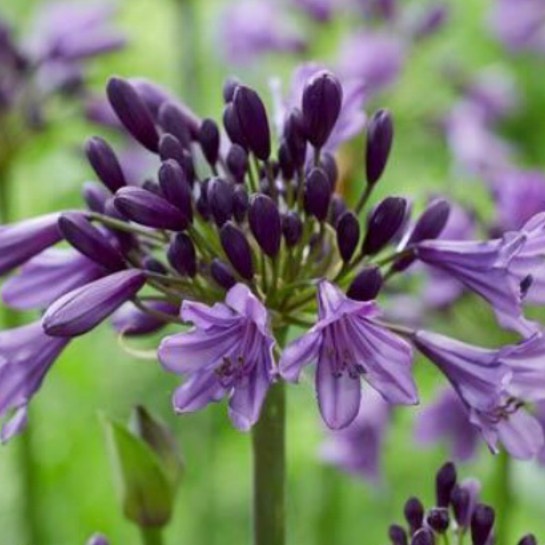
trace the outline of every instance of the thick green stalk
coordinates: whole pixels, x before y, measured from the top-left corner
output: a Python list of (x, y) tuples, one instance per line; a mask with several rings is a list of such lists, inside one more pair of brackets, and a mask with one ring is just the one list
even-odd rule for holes
[(285, 390), (284, 383), (278, 382), (270, 390), (262, 410), (260, 419), (253, 429), (252, 435), (254, 460), (253, 474), (254, 484), (253, 509), (253, 519), (254, 545), (285, 545)]
[[(202, 100), (201, 75), (201, 67), (199, 61), (199, 56), (200, 41), (198, 29), (199, 27), (198, 7), (199, 3), (195, 0), (176, 0), (178, 7), (178, 23), (175, 34), (176, 42), (176, 46), (180, 52), (181, 57), (180, 62), (182, 79), (180, 82), (182, 95), (185, 101), (197, 109)], [(178, 42), (181, 38), (182, 43)]]
[(496, 513), (495, 533), (496, 541), (496, 545), (508, 545), (510, 542), (510, 514), (513, 509), (513, 500), (511, 486), (511, 460), (509, 455), (504, 449), (496, 456), (496, 468), (494, 481), (495, 483), (495, 493), (493, 499), (493, 503)]
[(341, 531), (343, 526), (342, 513), (342, 484), (339, 471), (337, 469), (324, 465), (321, 474), (321, 483), (320, 506), (318, 522), (316, 526), (317, 535), (315, 541), (316, 545), (330, 545), (332, 543), (341, 541)]
[(163, 545), (162, 532), (161, 528), (151, 527), (141, 527), (140, 530), (142, 545)]

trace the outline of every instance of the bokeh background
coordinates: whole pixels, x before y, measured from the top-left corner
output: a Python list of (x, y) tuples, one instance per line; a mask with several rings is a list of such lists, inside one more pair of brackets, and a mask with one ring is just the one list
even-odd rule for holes
[[(131, 356), (108, 327), (104, 326), (71, 344), (51, 372), (31, 408), (32, 475), (22, 484), (18, 469), (22, 450), (19, 437), (0, 449), (0, 542), (9, 545), (25, 545), (23, 528), (29, 516), (35, 517), (40, 533), (39, 545), (77, 545), (96, 530), (108, 535), (112, 544), (138, 543), (137, 529), (122, 518), (116, 498), (99, 414), (125, 420), (134, 404), (143, 403), (175, 430), (188, 464), (173, 520), (165, 535), (166, 543), (209, 545), (248, 543), (251, 535), (249, 514), (251, 462), (249, 437), (230, 428), (223, 403), (186, 418), (174, 417), (169, 398), (178, 378), (165, 375), (154, 360)], [(385, 105), (393, 112), (397, 135), (390, 165), (376, 195), (407, 192), (422, 200), (428, 193), (445, 193), (476, 207), (484, 217), (493, 213), (482, 184), (453, 166), (449, 149), (433, 123), (457, 100), (455, 90), (446, 80), (444, 67), (453, 62), (469, 72), (497, 64), (512, 72), (524, 98), (517, 113), (500, 130), (520, 147), (520, 163), (543, 169), (545, 160), (545, 97), (544, 58), (533, 54), (509, 55), (487, 30), (486, 21), (493, 0), (450, 0), (450, 21), (440, 32), (415, 47), (397, 83), (365, 106), (370, 111)], [(340, 473), (320, 462), (319, 447), (324, 437), (310, 381), (289, 389), (288, 444), (288, 523), (290, 544), (376, 545), (387, 542), (387, 525), (400, 519), (404, 500), (414, 493), (431, 500), (434, 470), (449, 456), (446, 447), (421, 448), (413, 439), (413, 424), (418, 408), (397, 409), (384, 445), (381, 482), (372, 484)], [(221, 86), (225, 78), (234, 73), (269, 99), (269, 77), (279, 76), (287, 87), (291, 71), (303, 58), (271, 54), (248, 66), (233, 66), (223, 56), (224, 11), (233, 3), (227, 0), (118, 0), (118, 24), (129, 40), (127, 49), (92, 63), (89, 72), (90, 86), (100, 93), (109, 75), (143, 76), (174, 90), (203, 117), (222, 118)], [(19, 218), (78, 204), (81, 183), (92, 176), (80, 150), (85, 139), (101, 130), (81, 120), (78, 109), (52, 103), (50, 116), (57, 121), (26, 144), (11, 174), (16, 194), (13, 214)], [(545, 469), (534, 463), (512, 463), (509, 542), (530, 530), (545, 539)], [(478, 300), (468, 297), (460, 301), (447, 315), (436, 317), (437, 330), (446, 322), (465, 340), (487, 345), (502, 342), (493, 319)], [(309, 27), (314, 45), (305, 59), (330, 60), (340, 39), (357, 22), (346, 16), (329, 26)], [(485, 499), (493, 503), (503, 466), (482, 446), (475, 460), (459, 467), (462, 474), (482, 478)], [(32, 15), (44, 0), (2, 0), (0, 12), (24, 32), (30, 32)], [(363, 140), (356, 140), (342, 152), (347, 162), (356, 166), (343, 191), (355, 194), (363, 182)], [(424, 362), (418, 362), (417, 371), (423, 403), (432, 398), (437, 378)], [(130, 348), (149, 352), (157, 339), (151, 338), (129, 341)], [(22, 494), (33, 495), (34, 513), (23, 510)]]

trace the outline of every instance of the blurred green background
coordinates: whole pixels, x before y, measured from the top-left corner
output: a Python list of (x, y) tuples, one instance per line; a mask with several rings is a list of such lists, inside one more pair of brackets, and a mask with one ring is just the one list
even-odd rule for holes
[[(154, 360), (136, 359), (126, 352), (106, 325), (72, 344), (54, 367), (31, 406), (31, 440), (35, 457), (31, 483), (41, 535), (39, 545), (81, 545), (94, 530), (104, 532), (114, 545), (138, 543), (137, 530), (121, 516), (114, 491), (99, 415), (100, 411), (124, 421), (135, 403), (142, 403), (174, 427), (188, 466), (173, 521), (165, 534), (166, 543), (200, 545), (239, 544), (250, 542), (250, 463), (249, 437), (230, 428), (223, 403), (191, 416), (175, 417), (170, 408), (170, 395), (179, 380), (162, 372)], [(446, 145), (430, 127), (430, 120), (447, 109), (456, 97), (440, 71), (446, 61), (454, 61), (471, 71), (490, 64), (505, 64), (515, 75), (523, 93), (523, 110), (504, 130), (520, 144), (523, 161), (539, 168), (544, 159), (545, 135), (543, 60), (532, 56), (507, 57), (485, 30), (483, 23), (491, 3), (486, 0), (451, 0), (452, 14), (448, 27), (415, 49), (398, 84), (369, 109), (384, 105), (392, 110), (397, 125), (394, 154), (377, 196), (391, 192), (423, 195), (441, 190), (490, 213), (481, 185), (453, 170)], [(289, 544), (376, 545), (387, 542), (387, 525), (401, 519), (403, 503), (411, 493), (432, 500), (434, 472), (449, 454), (440, 447), (422, 450), (412, 440), (412, 425), (417, 408), (398, 409), (384, 449), (383, 479), (376, 487), (324, 468), (317, 455), (323, 432), (310, 382), (289, 389), (288, 446), (288, 488)], [(183, 97), (202, 116), (221, 118), (221, 83), (228, 74), (236, 74), (268, 96), (268, 77), (280, 74), (286, 87), (295, 59), (271, 57), (250, 68), (229, 67), (221, 55), (221, 12), (230, 2), (215, 0), (120, 0), (118, 23), (131, 42), (126, 50), (93, 62), (90, 72), (91, 85), (100, 92), (109, 75), (144, 76), (187, 96)], [(92, 175), (81, 154), (81, 143), (98, 129), (78, 119), (77, 108), (67, 109), (55, 104), (49, 114), (58, 120), (45, 132), (34, 137), (20, 155), (11, 176), (16, 189), (15, 216), (22, 217), (78, 204), (81, 183)], [(528, 530), (545, 539), (545, 470), (532, 463), (517, 463), (513, 466), (510, 543)], [(20, 528), (24, 524), (18, 463), (20, 437), (0, 449), (0, 543), (23, 545)], [(462, 339), (491, 345), (500, 341), (494, 321), (477, 299), (463, 300), (447, 318)], [(486, 500), (493, 502), (499, 464), (483, 446), (476, 461), (460, 468), (463, 475), (473, 475), (483, 480)], [(3, 0), (0, 11), (24, 30), (38, 0)], [(342, 21), (330, 28), (316, 31), (316, 49), (327, 61), (350, 21)], [(438, 377), (421, 361), (416, 369), (423, 401), (431, 399)], [(130, 346), (149, 350), (156, 346), (157, 338), (129, 341)], [(354, 158), (363, 158), (362, 143), (357, 141), (352, 148)], [(191, 75), (183, 68), (195, 60)], [(195, 24), (186, 24), (189, 10)], [(362, 163), (355, 180), (361, 179)]]

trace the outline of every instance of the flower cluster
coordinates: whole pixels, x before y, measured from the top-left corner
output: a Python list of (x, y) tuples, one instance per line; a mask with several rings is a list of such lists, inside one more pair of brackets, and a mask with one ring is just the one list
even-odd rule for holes
[[(479, 498), (481, 486), (478, 480), (468, 479), (458, 482), (456, 467), (449, 462), (442, 466), (436, 474), (435, 485), (435, 505), (427, 511), (418, 497), (410, 497), (404, 505), (404, 515), (407, 525), (391, 524), (388, 534), (392, 545), (408, 545), (432, 545), (439, 540), (449, 543), (449, 535), (458, 543), (462, 543), (465, 535), (469, 534), (472, 545), (485, 545), (489, 543), (494, 543), (494, 527), (496, 516), (495, 510), (490, 506), (480, 502)], [(527, 534), (520, 539), (519, 545), (535, 545), (537, 541), (533, 534)]]
[[(158, 161), (157, 177), (129, 185), (114, 150), (103, 138), (90, 138), (85, 149), (90, 163), (102, 185), (88, 182), (82, 192), (88, 208), (54, 213), (0, 228), (0, 273), (17, 270), (3, 286), (3, 301), (18, 309), (46, 309), (37, 323), (3, 333), (0, 339), (0, 415), (14, 415), (4, 427), (3, 440), (23, 428), (27, 406), (55, 359), (71, 339), (88, 332), (112, 315), (114, 327), (125, 335), (146, 334), (168, 324), (193, 324), (192, 329), (163, 338), (157, 354), (164, 369), (186, 377), (173, 399), (175, 411), (183, 414), (228, 397), (230, 418), (236, 427), (245, 431), (257, 422), (269, 388), (274, 381), (297, 382), (304, 367), (314, 366), (318, 405), (324, 421), (332, 429), (344, 429), (356, 419), (362, 403), (362, 382), (366, 383), (391, 404), (418, 404), (418, 395), (412, 372), (413, 347), (432, 362), (452, 386), (471, 424), (480, 430), (493, 451), (501, 441), (513, 456), (529, 459), (543, 446), (543, 432), (526, 405), (543, 400), (545, 340), (538, 325), (523, 316), (522, 300), (532, 289), (545, 255), (545, 217), (539, 214), (518, 230), (492, 240), (470, 241), (439, 238), (448, 221), (451, 206), (443, 199), (435, 199), (413, 220), (408, 199), (392, 195), (369, 207), (371, 196), (386, 167), (394, 138), (391, 114), (383, 109), (371, 116), (366, 128), (365, 183), (353, 208), (335, 190), (339, 171), (329, 142), (344, 111), (343, 88), (332, 72), (318, 71), (307, 80), (295, 105), (287, 110), (273, 153), (273, 136), (266, 108), (256, 91), (233, 79), (224, 86), (223, 134), (216, 121), (200, 118), (153, 84), (112, 78), (106, 89), (111, 107), (129, 134)], [(433, 332), (391, 323), (381, 301), (388, 301), (389, 288), (418, 261), (458, 281), (494, 310), (501, 325), (521, 334), (520, 343), (495, 349), (480, 348)], [(284, 348), (282, 338), (291, 326), (309, 329)], [(71, 248), (52, 248), (64, 240)]]

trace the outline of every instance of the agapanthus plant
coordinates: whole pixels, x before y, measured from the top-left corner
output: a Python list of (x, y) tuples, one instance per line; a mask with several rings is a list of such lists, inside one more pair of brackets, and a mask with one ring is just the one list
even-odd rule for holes
[[(336, 192), (337, 166), (329, 141), (343, 110), (343, 87), (332, 73), (320, 70), (306, 81), (300, 103), (287, 111), (281, 131), (273, 137), (265, 104), (254, 90), (232, 79), (224, 87), (223, 133), (213, 119), (201, 119), (154, 84), (138, 85), (114, 76), (108, 83), (106, 96), (127, 133), (157, 158), (157, 176), (130, 185), (112, 147), (103, 138), (91, 138), (84, 149), (101, 184), (84, 186), (85, 207), (27, 220), (0, 229), (1, 274), (16, 270), (4, 287), (4, 299), (14, 307), (44, 309), (43, 317), (32, 325), (5, 332), (0, 344), (2, 416), (7, 418), (5, 438), (23, 429), (25, 409), (61, 350), (73, 338), (87, 333), (114, 314), (115, 328), (136, 336), (171, 324), (179, 330), (161, 340), (157, 355), (164, 368), (183, 377), (183, 383), (172, 396), (177, 413), (189, 413), (227, 397), (230, 417), (237, 429), (253, 429), (256, 480), (255, 523), (256, 543), (284, 543), (283, 511), (285, 382), (297, 382), (305, 367), (313, 366), (319, 411), (330, 429), (345, 429), (359, 416), (364, 382), (392, 406), (418, 404), (418, 392), (413, 376), (414, 347), (434, 364), (458, 396), (469, 422), (480, 430), (494, 452), (501, 442), (514, 457), (531, 458), (544, 445), (541, 428), (526, 406), (542, 399), (545, 373), (540, 363), (545, 345), (539, 325), (524, 317), (522, 303), (545, 257), (544, 217), (538, 215), (521, 229), (492, 240), (475, 241), (439, 239), (449, 217), (449, 203), (435, 198), (414, 221), (410, 220), (411, 203), (402, 196), (390, 196), (370, 206), (373, 190), (383, 175), (393, 142), (393, 121), (388, 110), (377, 111), (366, 125), (365, 178), (357, 203), (349, 204)], [(517, 344), (495, 348), (483, 348), (390, 320), (383, 308), (391, 287), (418, 261), (457, 280), (495, 312), (499, 323), (522, 336)], [(70, 248), (52, 248), (64, 239)]]

